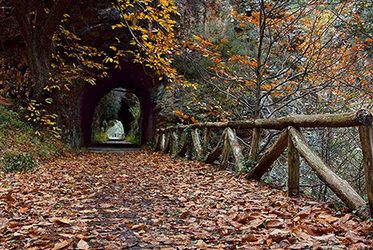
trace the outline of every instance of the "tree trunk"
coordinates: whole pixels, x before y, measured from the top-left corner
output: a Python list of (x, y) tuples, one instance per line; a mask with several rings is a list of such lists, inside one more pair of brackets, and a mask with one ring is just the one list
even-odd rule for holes
[(40, 0), (30, 0), (26, 2), (21, 0), (9, 0), (14, 10), (14, 14), (17, 20), (21, 32), (25, 40), (27, 46), (28, 66), (29, 66), (35, 83), (33, 95), (34, 98), (40, 101), (43, 90), (49, 80), (49, 74), (51, 69), (52, 49), (52, 44), (53, 36), (58, 30), (64, 14), (69, 10), (72, 5), (77, 4), (77, 1), (65, 0), (44, 1)]
[(27, 51), (29, 66), (35, 83), (34, 88), (33, 95), (32, 93), (33, 98), (38, 99), (42, 98), (43, 90), (47, 84), (49, 80), (49, 76), (51, 68), (51, 64), (52, 52), (51, 46), (52, 46), (50, 41), (42, 42), (46, 39), (37, 38), (36, 34), (32, 41), (30, 41), (27, 47)]

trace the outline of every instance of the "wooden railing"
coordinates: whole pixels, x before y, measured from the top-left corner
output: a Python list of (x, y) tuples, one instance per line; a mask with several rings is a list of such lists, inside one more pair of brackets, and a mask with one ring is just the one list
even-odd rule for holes
[[(308, 115), (289, 116), (273, 119), (263, 119), (223, 122), (211, 122), (169, 127), (157, 130), (155, 149), (181, 157), (195, 155), (197, 159), (210, 164), (215, 163), (220, 157), (219, 165), (223, 170), (227, 167), (230, 155), (233, 154), (235, 170), (239, 173), (243, 173), (250, 179), (260, 180), (263, 175), (271, 169), (272, 165), (288, 147), (288, 195), (293, 196), (298, 196), (300, 191), (300, 155), (304, 159), (320, 179), (352, 210), (362, 211), (369, 206), (371, 216), (373, 217), (373, 130), (372, 126), (373, 116), (369, 110), (361, 110), (355, 113)], [(364, 200), (352, 187), (349, 183), (334, 173), (320, 157), (308, 144), (300, 129), (305, 128), (325, 128), (328, 127), (358, 127), (362, 150), (366, 189), (368, 200), (368, 205)], [(275, 142), (257, 159), (262, 129), (278, 130), (282, 131)], [(235, 133), (244, 132), (252, 130), (250, 149), (246, 158), (241, 147), (242, 143)], [(212, 131), (223, 131), (218, 142), (215, 146), (208, 148), (210, 137)], [(247, 169), (247, 160), (254, 162), (251, 168)], [(203, 129), (203, 138), (199, 131)]]

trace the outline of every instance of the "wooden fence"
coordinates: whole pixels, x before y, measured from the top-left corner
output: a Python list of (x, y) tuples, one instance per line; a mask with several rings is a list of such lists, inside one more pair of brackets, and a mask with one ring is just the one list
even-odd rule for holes
[[(197, 159), (210, 164), (215, 163), (220, 159), (219, 164), (223, 170), (227, 167), (230, 155), (233, 154), (235, 170), (239, 173), (245, 173), (247, 178), (260, 180), (265, 173), (270, 170), (272, 165), (288, 147), (288, 195), (293, 196), (298, 196), (300, 191), (300, 155), (316, 174), (351, 210), (363, 211), (367, 204), (370, 210), (370, 214), (373, 218), (373, 129), (372, 125), (373, 117), (369, 110), (361, 110), (353, 113), (287, 116), (279, 118), (223, 122), (211, 122), (169, 127), (157, 130), (155, 149), (181, 157), (194, 154)], [(345, 127), (357, 127), (359, 131), (362, 150), (366, 189), (368, 200), (368, 204), (364, 200), (352, 187), (349, 183), (334, 173), (313, 149), (309, 145), (302, 133), (300, 128), (326, 128), (328, 127), (340, 128)], [(276, 142), (272, 145), (257, 159), (262, 129), (278, 130), (282, 131)], [(250, 149), (246, 158), (244, 155), (240, 140), (235, 133), (252, 130)], [(217, 144), (209, 149), (209, 143), (211, 131), (223, 131)], [(256, 163), (248, 170), (246, 165), (247, 158)], [(200, 133), (203, 128), (203, 137)]]

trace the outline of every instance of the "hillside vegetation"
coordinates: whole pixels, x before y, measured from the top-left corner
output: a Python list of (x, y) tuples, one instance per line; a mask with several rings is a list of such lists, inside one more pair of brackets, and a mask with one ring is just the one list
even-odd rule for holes
[(60, 154), (64, 149), (63, 144), (52, 139), (46, 135), (36, 135), (32, 127), (21, 119), (21, 115), (4, 106), (0, 106), (0, 167), (2, 168), (6, 165), (12, 162), (20, 168), (28, 169), (28, 166), (35, 166), (37, 162)]

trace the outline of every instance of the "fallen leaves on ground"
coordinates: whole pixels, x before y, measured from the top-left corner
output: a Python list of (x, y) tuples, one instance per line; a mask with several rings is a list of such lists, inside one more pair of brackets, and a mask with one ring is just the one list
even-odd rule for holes
[(226, 171), (219, 171), (212, 166), (200, 163), (181, 160), (175, 160), (168, 156), (147, 151), (141, 151), (124, 154), (104, 154), (84, 153), (68, 155), (43, 164), (37, 172), (26, 174), (10, 174), (3, 177), (0, 181), (0, 249), (196, 249), (256, 249), (279, 248), (296, 249), (328, 247), (361, 249), (373, 247), (373, 229), (372, 222), (360, 220), (351, 214), (338, 215), (325, 204), (302, 198), (290, 198), (283, 192), (260, 183), (239, 178)]

